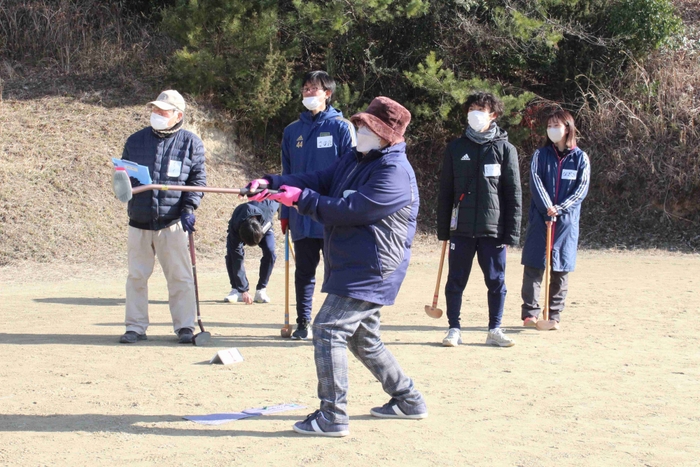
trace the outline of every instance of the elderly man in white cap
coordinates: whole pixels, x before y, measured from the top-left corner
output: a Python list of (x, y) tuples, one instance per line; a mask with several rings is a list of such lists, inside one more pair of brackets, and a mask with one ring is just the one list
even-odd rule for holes
[[(155, 190), (134, 195), (128, 204), (129, 227), (128, 238), (128, 275), (126, 287), (126, 332), (120, 338), (121, 344), (147, 340), (146, 331), (149, 325), (148, 310), (148, 284), (157, 256), (166, 278), (169, 294), (169, 305), (175, 331), (181, 344), (192, 343), (196, 309), (194, 283), (188, 249), (187, 232), (194, 231), (195, 218), (194, 212), (199, 206), (203, 193)], [(148, 167), (154, 184), (175, 185), (206, 186), (205, 151), (203, 143), (198, 136), (182, 128), (186, 105), (182, 96), (176, 90), (165, 90), (156, 99), (148, 104), (151, 108), (150, 126), (131, 135), (125, 143), (122, 158)], [(138, 184), (136, 180), (132, 178), (132, 184)]]

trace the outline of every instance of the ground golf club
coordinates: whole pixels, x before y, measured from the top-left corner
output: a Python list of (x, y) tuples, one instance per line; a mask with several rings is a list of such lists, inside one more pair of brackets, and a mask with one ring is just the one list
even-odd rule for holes
[[(267, 188), (263, 184), (257, 190), (251, 191), (246, 188), (237, 189), (200, 186), (170, 185), (150, 184), (137, 186), (132, 188), (129, 177), (125, 169), (120, 167), (115, 169), (113, 175), (113, 191), (118, 200), (125, 203), (129, 201), (136, 194), (151, 190), (168, 190), (188, 192), (204, 192), (245, 195), (250, 196), (261, 192)], [(269, 190), (270, 193), (277, 193), (273, 190)]]
[(291, 337), (292, 331), (291, 327), (289, 323), (289, 253), (290, 249), (289, 240), (289, 229), (286, 230), (285, 237), (285, 321), (283, 326), (280, 331), (281, 337), (286, 338)]
[(555, 324), (549, 321), (550, 296), (551, 274), (552, 264), (553, 231), (556, 220), (555, 216), (552, 220), (546, 222), (546, 252), (545, 261), (544, 284), (544, 304), (542, 314), (543, 319), (538, 321), (535, 327), (539, 330), (551, 330), (555, 328)]
[(196, 269), (196, 261), (194, 243), (194, 236), (193, 232), (188, 232), (189, 244), (189, 249), (191, 258), (195, 292), (197, 318), (198, 324), (201, 332), (197, 334), (193, 337), (193, 345), (198, 346), (206, 345), (211, 339), (211, 334), (204, 329), (201, 318), (198, 290), (198, 285)]
[(426, 305), (425, 310), (426, 314), (432, 318), (437, 319), (443, 315), (443, 311), (437, 307), (442, 272), (445, 255), (446, 251), (447, 241), (442, 241), (442, 248), (437, 279), (433, 300), (432, 305)]

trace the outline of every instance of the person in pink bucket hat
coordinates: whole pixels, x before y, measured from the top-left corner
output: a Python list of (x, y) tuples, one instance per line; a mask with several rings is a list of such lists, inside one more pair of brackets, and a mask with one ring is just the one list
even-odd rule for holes
[(250, 183), (249, 188), (254, 189), (263, 184), (280, 192), (275, 194), (263, 192), (253, 199), (272, 199), (297, 210), (300, 214), (309, 216), (324, 226), (324, 248), (325, 274), (322, 292), (328, 294), (313, 323), (314, 355), (319, 385), (320, 408), (293, 426), (295, 432), (310, 435), (341, 437), (349, 434), (349, 418), (347, 413), (348, 371), (347, 348), (364, 364), (381, 383), (384, 391), (392, 397), (388, 403), (370, 410), (373, 416), (384, 418), (423, 419), (428, 415), (424, 399), (388, 349), (384, 346), (379, 333), (381, 307), (393, 304), (406, 274), (410, 258), (419, 205), (419, 194), (414, 171), (407, 159), (404, 134), (412, 116), (405, 107), (386, 97), (376, 97), (364, 111), (351, 117), (351, 121), (358, 127), (356, 148), (347, 152), (330, 168), (312, 173), (289, 175), (267, 175)]

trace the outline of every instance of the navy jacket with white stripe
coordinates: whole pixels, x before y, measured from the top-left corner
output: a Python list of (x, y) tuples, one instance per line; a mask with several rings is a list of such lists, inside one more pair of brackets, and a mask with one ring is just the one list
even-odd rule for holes
[(579, 235), (579, 224), (582, 200), (587, 196), (590, 183), (590, 163), (587, 154), (577, 147), (572, 149), (560, 160), (553, 145), (539, 148), (532, 157), (530, 177), (531, 203), (529, 213), (529, 222), (522, 257), (522, 265), (545, 270), (546, 229), (545, 220), (549, 219), (546, 209), (555, 205), (559, 213), (553, 231), (552, 267), (555, 272), (572, 272), (575, 268)]
[(324, 226), (324, 258), (325, 272), (322, 292), (384, 305), (393, 304), (407, 272), (416, 225), (419, 205), (419, 196), (415, 173), (405, 154), (406, 143), (402, 142), (379, 150), (370, 151), (364, 156), (353, 149), (345, 154), (333, 165), (323, 170), (310, 173), (290, 175), (266, 175), (273, 189), (286, 185), (304, 188), (297, 203), (299, 212)]

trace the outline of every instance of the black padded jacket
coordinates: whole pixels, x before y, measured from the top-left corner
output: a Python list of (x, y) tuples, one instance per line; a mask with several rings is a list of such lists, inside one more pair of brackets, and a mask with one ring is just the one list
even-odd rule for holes
[[(439, 240), (449, 240), (450, 236), (489, 237), (500, 239), (507, 245), (518, 245), (520, 234), (522, 210), (521, 188), (517, 150), (507, 141), (507, 133), (498, 127), (495, 139), (483, 144), (478, 144), (464, 135), (451, 142), (446, 149), (441, 173), (438, 200), (437, 227)], [(450, 230), (450, 221), (453, 207), (459, 202), (457, 230)]]

